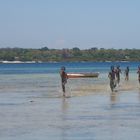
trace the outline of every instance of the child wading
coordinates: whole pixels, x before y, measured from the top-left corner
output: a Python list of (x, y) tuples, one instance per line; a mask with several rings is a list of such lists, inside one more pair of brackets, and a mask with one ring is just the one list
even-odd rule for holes
[(119, 85), (120, 81), (120, 75), (121, 71), (120, 66), (117, 66), (116, 70), (115, 71), (117, 84)]
[(65, 72), (66, 68), (63, 66), (62, 68), (61, 66), (60, 74), (61, 78), (61, 82), (62, 86), (63, 96), (65, 96), (65, 85), (67, 82), (68, 76), (67, 78), (67, 73)]
[(111, 70), (108, 75), (108, 76), (110, 80), (110, 87), (112, 92), (113, 92), (115, 87), (116, 87), (115, 77), (115, 73), (114, 66), (111, 66)]

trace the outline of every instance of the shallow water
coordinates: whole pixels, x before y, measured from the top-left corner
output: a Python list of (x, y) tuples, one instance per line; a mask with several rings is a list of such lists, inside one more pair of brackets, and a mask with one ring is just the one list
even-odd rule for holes
[(30, 140), (41, 139), (41, 140), (46, 139), (58, 140), (67, 139), (107, 139), (134, 139), (132, 138), (138, 139), (140, 138), (139, 134), (140, 124), (140, 101), (138, 97), (139, 95), (135, 93), (118, 93), (113, 95), (103, 95), (85, 96), (69, 98), (63, 99), (65, 98), (31, 98), (32, 102), (31, 102), (29, 96), (25, 99), (16, 99), (19, 101), (9, 101), (5, 100), (0, 104), (0, 108), (1, 112), (0, 117), (1, 122), (0, 125), (0, 136), (2, 140), (12, 139), (14, 140), (19, 139), (25, 140), (24, 139)]
[(75, 79), (68, 79), (68, 82), (66, 86), (66, 94), (72, 98), (63, 98), (61, 88), (60, 77), (58, 73), (51, 73), (47, 74), (8, 74), (1, 75), (0, 79), (0, 139), (5, 140), (51, 140), (97, 140), (126, 140), (131, 139), (140, 140), (139, 130), (140, 132), (140, 89), (139, 85), (137, 81), (137, 75), (133, 73), (130, 74), (130, 81), (124, 81), (124, 77), (122, 76), (120, 85), (117, 89), (117, 92), (111, 93), (109, 86), (109, 81), (107, 77), (107, 73), (101, 73), (99, 78)]
[[(66, 140), (116, 140), (125, 140), (132, 139), (139, 140), (140, 138), (139, 134), (140, 128), (140, 86), (137, 80), (136, 68), (138, 63), (129, 63), (121, 63), (123, 70), (128, 64), (131, 66), (129, 82), (124, 80), (124, 75), (122, 72), (120, 85), (116, 88), (116, 92), (111, 93), (108, 76), (109, 67), (113, 63), (63, 63), (31, 64), (0, 64), (1, 71), (0, 72), (0, 140)], [(68, 79), (68, 83), (66, 85), (66, 93), (68, 98), (63, 98), (62, 95), (61, 82), (59, 74), (60, 65), (67, 65), (67, 72), (76, 72), (99, 71), (100, 73), (99, 78), (90, 78)]]

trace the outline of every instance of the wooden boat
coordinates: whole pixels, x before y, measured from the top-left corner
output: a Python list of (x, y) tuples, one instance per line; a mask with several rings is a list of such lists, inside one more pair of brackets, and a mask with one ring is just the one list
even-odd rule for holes
[(68, 78), (97, 78), (99, 76), (99, 72), (92, 72), (88, 73), (67, 73)]

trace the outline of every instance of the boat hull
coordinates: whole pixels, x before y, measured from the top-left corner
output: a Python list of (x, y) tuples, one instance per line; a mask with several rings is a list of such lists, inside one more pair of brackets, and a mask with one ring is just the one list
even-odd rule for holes
[(68, 78), (97, 78), (99, 75), (99, 73), (69, 73), (67, 74)]

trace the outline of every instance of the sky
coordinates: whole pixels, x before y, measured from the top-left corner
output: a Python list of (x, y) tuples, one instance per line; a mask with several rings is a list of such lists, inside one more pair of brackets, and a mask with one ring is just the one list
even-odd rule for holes
[(132, 48), (140, 49), (140, 0), (0, 0), (0, 48), (10, 47), (29, 48), (40, 48), (45, 47), (59, 49), (67, 48), (71, 49), (72, 48), (77, 47), (81, 49), (98, 48), (103, 48), (107, 49), (111, 48), (120, 49), (134, 49)]

